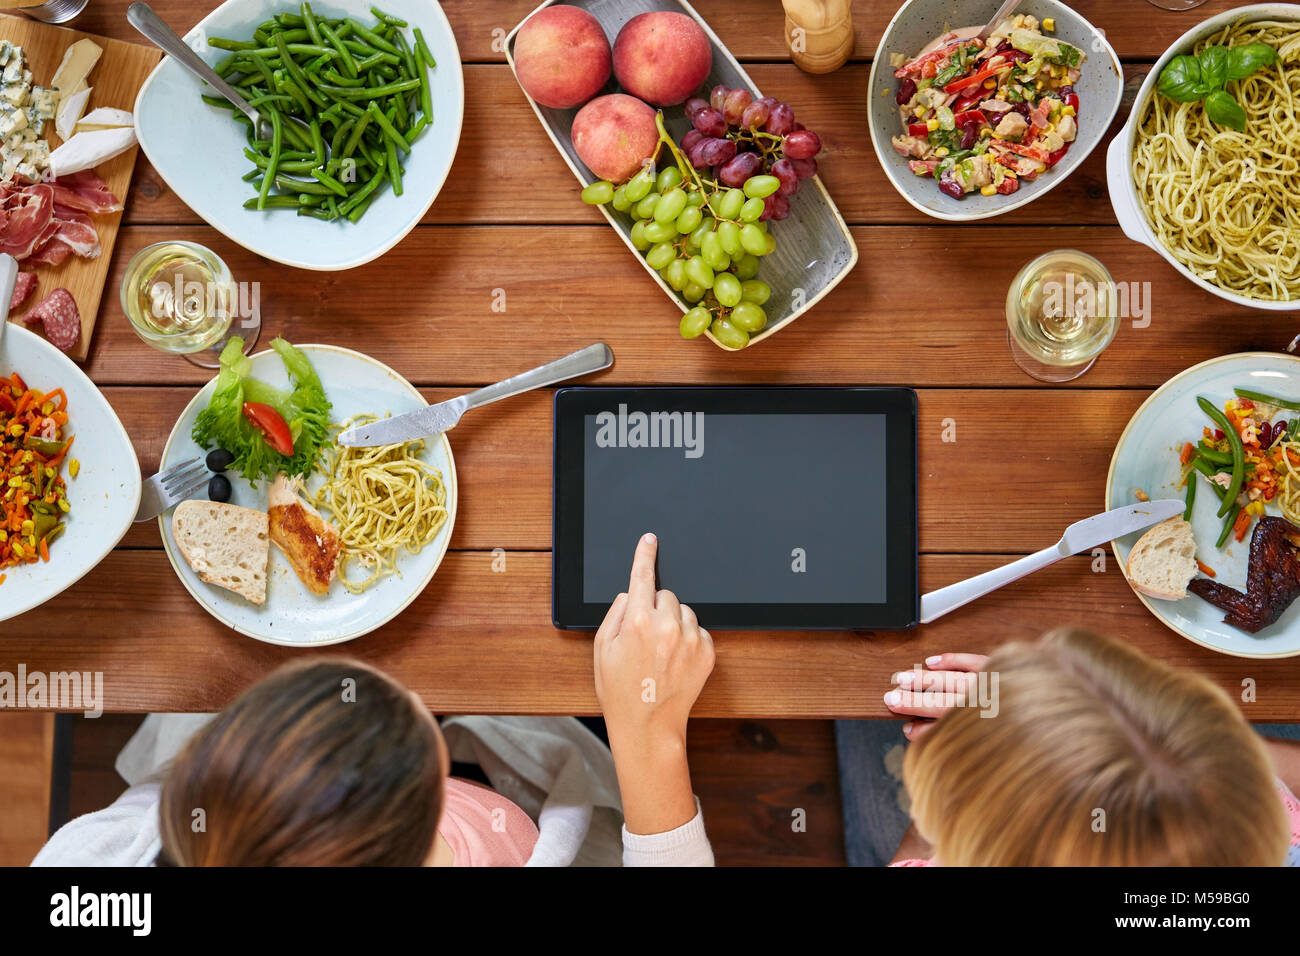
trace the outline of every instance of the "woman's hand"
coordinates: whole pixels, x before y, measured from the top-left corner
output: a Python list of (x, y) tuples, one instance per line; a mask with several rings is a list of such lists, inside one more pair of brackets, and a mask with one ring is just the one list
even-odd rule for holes
[(628, 591), (615, 599), (594, 639), (595, 688), (604, 714), (622, 792), (625, 822), (630, 832), (643, 834), (663, 832), (682, 826), (695, 816), (695, 802), (686, 761), (686, 731), (689, 715), (714, 665), (712, 637), (699, 624), (693, 611), (668, 590), (656, 590), (655, 574), (656, 538), (648, 533), (637, 544)]
[(976, 699), (975, 693), (978, 674), (986, 665), (988, 658), (984, 655), (948, 653), (927, 658), (925, 663), (927, 668), (900, 672), (891, 679), (899, 687), (883, 695), (886, 706), (895, 713), (916, 718), (902, 725), (904, 736), (909, 740), (915, 740), (929, 729), (935, 721), (962, 700), (968, 702)]

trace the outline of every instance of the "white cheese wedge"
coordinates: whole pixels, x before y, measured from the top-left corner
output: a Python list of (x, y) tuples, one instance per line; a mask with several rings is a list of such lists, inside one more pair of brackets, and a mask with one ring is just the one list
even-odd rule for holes
[(105, 130), (95, 130), (77, 133), (49, 155), (49, 167), (56, 177), (92, 168), (135, 146), (136, 140), (134, 128), (117, 128)]
[(86, 37), (68, 47), (59, 66), (56, 70), (50, 85), (59, 90), (60, 105), (63, 98), (73, 95), (86, 87), (86, 79), (102, 54), (102, 48)]
[(122, 127), (134, 127), (133, 113), (125, 110), (108, 107), (99, 107), (83, 116), (75, 125), (75, 131), (111, 129)]
[(82, 118), (92, 90), (88, 88), (79, 93), (61, 98), (55, 122), (56, 130), (60, 138), (66, 140), (71, 138), (78, 126), (78, 121)]

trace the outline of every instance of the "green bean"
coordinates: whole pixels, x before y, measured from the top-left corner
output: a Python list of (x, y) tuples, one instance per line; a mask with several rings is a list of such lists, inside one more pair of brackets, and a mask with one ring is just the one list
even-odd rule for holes
[(362, 116), (358, 118), (351, 134), (346, 141), (341, 158), (346, 158), (352, 155), (361, 141), (361, 137), (373, 117), (371, 112), (366, 111)]
[[(1216, 548), (1222, 548), (1230, 534), (1240, 511), (1240, 506), (1233, 503), (1230, 507), (1224, 522), (1220, 535), (1216, 542)], [(1232, 500), (1230, 499), (1225, 499), (1225, 504)]]
[(416, 27), (413, 31), (416, 43), (416, 50), (427, 64), (429, 68), (436, 68), (437, 64), (430, 50), (425, 41), (424, 37), (420, 28)]
[(322, 108), (328, 105), (322, 97), (317, 94), (302, 68), (290, 55), (282, 34), (276, 34), (276, 45), (280, 52), (285, 67), (295, 82), (301, 87), (304, 94), (307, 98)]
[[(420, 82), (420, 101), (422, 114), (427, 119), (432, 119), (432, 101), (431, 86), (428, 78), (427, 65), (421, 60), (418, 65), (417, 77)], [(408, 130), (408, 145), (411, 140)]]
[(319, 73), (322, 68), (330, 63), (335, 57), (334, 51), (329, 51), (327, 54), (323, 54), (310, 62), (303, 68), (306, 73), (313, 76)]
[(335, 86), (323, 83), (319, 85), (322, 90), (340, 98), (352, 100), (356, 99), (377, 100), (395, 94), (418, 88), (419, 81), (414, 79), (359, 89)]
[(406, 153), (409, 149), (406, 140), (394, 127), (386, 116), (380, 110), (380, 104), (370, 99), (370, 114), (380, 127), (386, 137), (393, 141), (394, 146)]
[(1237, 397), (1293, 411), (1300, 411), (1300, 402), (1280, 398), (1252, 390), (1237, 388), (1233, 390)]
[[(1190, 465), (1199, 472), (1209, 478), (1213, 484), (1214, 479), (1218, 472), (1214, 465), (1202, 457), (1197, 456), (1190, 460)], [(1220, 487), (1216, 483), (1215, 487)]]
[(347, 189), (344, 185), (334, 178), (330, 176), (321, 168), (312, 168), (311, 175), (316, 178), (318, 182), (337, 194), (347, 198), (349, 194)]
[(323, 45), (323, 41), (320, 29), (317, 21), (311, 10), (309, 3), (304, 0), (300, 7), (301, 15), (304, 21), (304, 25), (311, 36), (312, 42), (318, 45)]
[(367, 83), (364, 79), (357, 77), (347, 77), (332, 68), (322, 71), (322, 78), (335, 85), (349, 87), (362, 87)]
[[(377, 63), (381, 62), (385, 64), (400, 65), (400, 58), (395, 54), (376, 49), (368, 44), (358, 40), (344, 40), (345, 46), (355, 54), (359, 54), (368, 59), (372, 59)], [(358, 64), (360, 69), (360, 60)]]
[(1212, 403), (1201, 395), (1196, 399), (1201, 408), (1227, 437), (1233, 455), (1232, 478), (1230, 486), (1218, 513), (1220, 517), (1224, 516), (1234, 504), (1243, 484), (1245, 469), (1245, 453), (1241, 439), (1235, 428), (1229, 423), (1225, 415)]
[(256, 41), (239, 41), (217, 37), (213, 37), (208, 40), (210, 46), (227, 51), (241, 51), (255, 49), (258, 45)]
[[(369, 207), (378, 197), (379, 193), (376, 191), (369, 195), (365, 199), (346, 214), (348, 221), (354, 224), (362, 217)], [(342, 210), (340, 206), (340, 212), (342, 215)]]
[(322, 23), (321, 30), (331, 47), (338, 53), (342, 63), (344, 74), (351, 78), (357, 77), (358, 73), (357, 65), (351, 53), (334, 30), (328, 24)]
[(258, 194), (257, 206), (259, 210), (264, 209), (269, 190), (276, 168), (282, 143), (282, 122), (279, 111), (273, 107), (268, 110), (273, 131), (272, 144), (268, 160), (267, 171)]
[(253, 209), (262, 208), (266, 209), (289, 208), (297, 208), (300, 204), (297, 198), (290, 196), (274, 195), (267, 197), (264, 206), (258, 207), (258, 197), (251, 197), (243, 203), (243, 208), (248, 209)]
[(332, 220), (336, 217), (328, 210), (309, 205), (300, 205), (298, 209), (298, 215), (303, 216), (309, 216), (326, 221)]
[(333, 191), (328, 187), (316, 182), (311, 182), (287, 176), (277, 175), (274, 183), (279, 187), (289, 192), (295, 192), (324, 195)]
[(345, 215), (376, 190), (385, 179), (387, 174), (385, 169), (381, 166), (368, 182), (352, 193), (351, 197), (339, 206), (340, 214)]
[(339, 157), (343, 142), (357, 121), (349, 119), (340, 124), (336, 129), (331, 140), (330, 153), (331, 157)]
[(319, 122), (313, 118), (309, 125), (314, 154), (318, 164), (323, 164), (326, 160), (326, 152)]
[(288, 27), (298, 27), (303, 25), (303, 18), (299, 15), (286, 12), (275, 15), (275, 19), (280, 25)]
[(370, 6), (370, 11), (376, 18), (385, 23), (398, 28), (404, 28), (408, 26), (407, 21), (400, 19), (395, 16), (386, 13), (374, 6)]
[[(255, 168), (242, 176), (241, 179), (246, 182), (250, 182), (256, 180), (260, 180), (263, 171), (259, 168)], [(253, 201), (255, 206), (256, 200), (254, 196)]]
[(1197, 480), (1194, 475), (1188, 474), (1186, 481), (1187, 488), (1185, 501), (1187, 501), (1183, 515), (1183, 519), (1190, 522), (1192, 516), (1196, 493)]
[(201, 99), (208, 104), (216, 107), (228, 109), (236, 113), (241, 113), (241, 111), (231, 103), (223, 98), (211, 96), (205, 94), (201, 94)]
[(347, 22), (352, 26), (353, 32), (357, 37), (375, 48), (394, 55), (398, 55), (398, 49), (392, 44), (373, 31), (367, 28), (352, 18), (348, 18)]
[(1219, 465), (1231, 465), (1233, 461), (1232, 455), (1228, 453), (1218, 451), (1202, 440), (1197, 449), (1197, 455)]
[(386, 55), (380, 52), (356, 61), (356, 65), (358, 72), (368, 72), (374, 68), (377, 64), (381, 63)]
[(399, 164), (395, 146), (391, 138), (387, 143), (386, 151), (389, 177), (391, 181), (393, 190), (395, 196), (400, 196), (403, 190), (401, 169)]

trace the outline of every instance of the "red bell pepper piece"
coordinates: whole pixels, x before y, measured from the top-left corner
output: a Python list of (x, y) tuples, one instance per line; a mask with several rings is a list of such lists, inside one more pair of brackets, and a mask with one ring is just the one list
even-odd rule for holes
[(1064, 158), (1069, 151), (1071, 144), (1067, 144), (1061, 149), (1049, 154), (1046, 164), (1049, 169), (1055, 166), (1060, 160)]
[[(971, 75), (948, 84), (944, 88), (946, 93), (956, 93), (975, 85), (982, 84), (984, 80), (994, 76), (1009, 65), (1004, 62), (997, 62), (993, 65), (987, 66), (983, 69)], [(999, 58), (994, 57), (995, 61)]]
[(1004, 195), (1009, 195), (1016, 192), (1020, 187), (1020, 183), (1019, 179), (1007, 176), (997, 188), (998, 193)]
[(978, 109), (956, 113), (954, 116), (954, 127), (959, 128), (973, 124), (987, 124), (987, 119), (984, 113)]
[(927, 139), (929, 134), (929, 129), (927, 123), (914, 123), (909, 125), (908, 132), (912, 137), (923, 139)]
[(1076, 93), (1065, 94), (1063, 101), (1065, 105), (1073, 107), (1077, 113), (1080, 107), (1080, 98)]

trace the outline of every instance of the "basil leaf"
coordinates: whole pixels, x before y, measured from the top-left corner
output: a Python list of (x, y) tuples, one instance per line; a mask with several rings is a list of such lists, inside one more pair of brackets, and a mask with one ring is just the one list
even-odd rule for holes
[(1200, 70), (1202, 85), (1210, 89), (1220, 89), (1225, 84), (1229, 57), (1228, 49), (1222, 46), (1211, 46), (1200, 53), (1197, 58)]
[(1206, 91), (1202, 89), (1202, 80), (1200, 63), (1196, 57), (1185, 55), (1174, 57), (1166, 66), (1160, 76), (1157, 88), (1160, 93), (1170, 99), (1180, 102), (1194, 102), (1202, 98)]
[(1277, 57), (1276, 50), (1267, 44), (1257, 41), (1252, 43), (1234, 47), (1228, 51), (1226, 66), (1226, 80), (1238, 80), (1247, 78), (1263, 67), (1275, 64)]
[(1245, 131), (1247, 123), (1247, 115), (1245, 111), (1232, 95), (1223, 90), (1219, 90), (1209, 95), (1205, 101), (1205, 108), (1208, 118), (1217, 125), (1229, 127), (1239, 131)]

